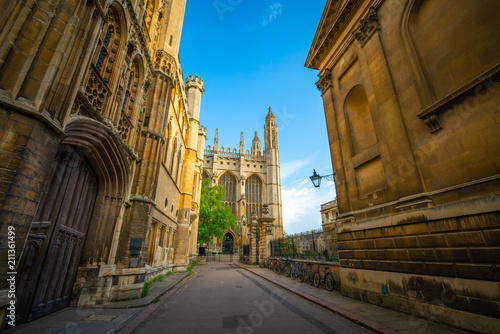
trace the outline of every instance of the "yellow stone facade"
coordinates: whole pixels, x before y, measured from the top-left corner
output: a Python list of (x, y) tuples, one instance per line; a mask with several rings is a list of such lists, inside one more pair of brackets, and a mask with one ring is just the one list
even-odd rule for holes
[(474, 331), (495, 333), (500, 331), (500, 288), (500, 136), (500, 88), (499, 84), (500, 44), (500, 1), (488, 0), (478, 2), (446, 0), (328, 0), (305, 65), (320, 72), (317, 86), (322, 94), (338, 202), (338, 243), (342, 292), (347, 295)]
[[(196, 256), (197, 231), (204, 144), (207, 130), (199, 124), (200, 105), (204, 81), (195, 75), (184, 80), (178, 54), (186, 0), (132, 0), (0, 1), (0, 125), (0, 225), (3, 232), (10, 227), (15, 230), (15, 270), (17, 274), (17, 318), (19, 322), (31, 320), (70, 305), (92, 305), (140, 297), (144, 280), (169, 271), (184, 270)], [(1, 271), (0, 302), (3, 320), (8, 301), (6, 273)], [(7, 233), (1, 233), (0, 260), (4, 269), (9, 259)]]

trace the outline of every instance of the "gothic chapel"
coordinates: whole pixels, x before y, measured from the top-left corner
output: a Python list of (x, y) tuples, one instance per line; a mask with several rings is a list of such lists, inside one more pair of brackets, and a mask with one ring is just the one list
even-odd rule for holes
[[(190, 76), (184, 81), (178, 54), (186, 0), (122, 0), (22, 1), (0, 0), (0, 189), (1, 267), (6, 268), (9, 260), (7, 230), (15, 230), (15, 268), (10, 272), (16, 272), (16, 321), (20, 323), (38, 318), (70, 305), (87, 306), (140, 297), (144, 280), (167, 272), (184, 270), (196, 254), (199, 205), (204, 145), (206, 129), (199, 124), (200, 104), (204, 82), (197, 76)], [(0, 280), (0, 319), (5, 319), (8, 286), (6, 272), (2, 270)]]
[[(262, 217), (262, 205), (269, 205), (270, 216), (274, 219), (271, 229), (273, 238), (279, 238), (283, 236), (283, 224), (278, 139), (278, 129), (275, 117), (270, 106), (265, 120), (264, 133), (264, 150), (262, 150), (261, 142), (256, 131), (252, 144), (251, 150), (244, 150), (243, 131), (241, 135), (239, 150), (230, 148), (218, 147), (218, 130), (216, 129), (213, 147), (207, 146), (204, 153), (203, 178), (211, 179), (211, 184), (224, 185), (225, 193), (224, 205), (230, 207), (232, 212), (237, 218), (237, 230), (228, 229), (225, 234), (225, 239), (222, 243), (222, 252), (231, 253), (237, 250), (244, 253), (243, 247), (251, 243), (251, 229), (248, 223), (252, 221), (252, 214), (257, 219)], [(230, 241), (228, 246), (223, 242)]]

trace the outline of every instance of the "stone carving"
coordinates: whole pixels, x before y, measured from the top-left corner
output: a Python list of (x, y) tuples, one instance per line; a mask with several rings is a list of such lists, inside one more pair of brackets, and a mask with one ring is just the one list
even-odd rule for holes
[(262, 215), (264, 216), (268, 216), (270, 215), (270, 211), (268, 206), (269, 205), (265, 204), (263, 205), (262, 206)]
[(117, 129), (120, 136), (125, 143), (127, 143), (128, 138), (130, 131), (132, 127), (131, 123), (127, 120), (125, 116), (122, 114), (120, 118), (119, 123)]
[(95, 109), (100, 112), (109, 94), (109, 93), (105, 85), (98, 77), (94, 71), (91, 71), (85, 89), (85, 96)]
[(332, 85), (332, 76), (330, 71), (328, 71), (322, 76), (320, 76), (320, 80), (317, 82), (316, 83), (317, 88), (324, 94), (328, 88), (330, 88)]
[(375, 31), (380, 30), (380, 26), (379, 17), (374, 7), (371, 7), (367, 16), (367, 17), (361, 20), (358, 28), (353, 33), (355, 37), (363, 46), (369, 38), (373, 35)]
[[(324, 18), (324, 22), (320, 22), (321, 28), (321, 32), (314, 38), (313, 45), (314, 51), (309, 54), (307, 62), (311, 64), (309, 67), (314, 68), (319, 64), (321, 60), (326, 54), (326, 52), (329, 48), (337, 39), (341, 35), (341, 31), (346, 27), (363, 2), (362, 0), (350, 0), (345, 6), (343, 10), (340, 10), (344, 2), (344, 1), (339, 0), (331, 2), (332, 4)], [(335, 22), (332, 27), (332, 22)]]
[(433, 133), (437, 132), (442, 129), (442, 127), (440, 121), (439, 116), (435, 114), (432, 114), (424, 120), (425, 124), (431, 129), (431, 133)]

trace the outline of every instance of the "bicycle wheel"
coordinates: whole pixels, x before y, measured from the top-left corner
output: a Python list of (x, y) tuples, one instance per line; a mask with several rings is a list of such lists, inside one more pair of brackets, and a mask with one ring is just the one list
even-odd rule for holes
[(299, 282), (301, 283), (304, 282), (305, 273), (304, 272), (304, 268), (300, 267), (298, 269), (298, 277), (297, 277)]
[(314, 282), (314, 277), (315, 273), (312, 269), (312, 267), (310, 267), (310, 269), (308, 271), (308, 281), (309, 285), (311, 285), (312, 286)]
[(319, 272), (318, 270), (314, 276), (314, 278), (313, 282), (315, 287), (318, 288), (320, 284), (321, 276)]
[(274, 266), (274, 271), (278, 276), (280, 273), (281, 269), (281, 265), (278, 261)]
[(291, 273), (291, 268), (288, 264), (283, 270), (283, 274), (287, 277), (290, 277)]
[(334, 288), (335, 284), (333, 276), (331, 273), (327, 273), (325, 276), (324, 281), (326, 288), (328, 291), (332, 291)]

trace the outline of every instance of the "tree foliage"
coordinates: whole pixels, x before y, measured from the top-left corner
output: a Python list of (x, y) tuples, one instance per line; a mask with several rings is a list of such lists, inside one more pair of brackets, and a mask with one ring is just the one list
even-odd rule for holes
[(198, 243), (202, 244), (211, 242), (214, 236), (218, 238), (221, 241), (228, 226), (235, 230), (237, 226), (236, 223), (237, 219), (231, 212), (231, 207), (224, 207), (222, 201), (225, 195), (225, 190), (223, 186), (217, 185), (212, 187), (209, 185), (210, 181), (209, 179), (203, 179), (202, 182), (199, 219), (198, 236)]

